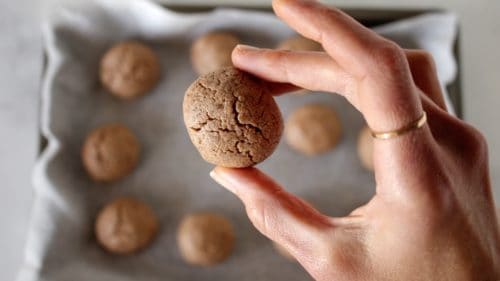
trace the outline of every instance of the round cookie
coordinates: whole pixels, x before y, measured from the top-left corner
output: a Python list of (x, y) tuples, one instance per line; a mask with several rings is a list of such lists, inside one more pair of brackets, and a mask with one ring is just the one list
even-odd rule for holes
[(232, 226), (228, 220), (222, 216), (211, 213), (196, 213), (184, 217), (178, 228), (177, 239), (179, 250), (185, 261), (191, 264), (205, 266), (213, 265), (221, 262), (227, 258), (232, 252), (234, 244), (234, 232)]
[(369, 170), (373, 171), (374, 168), (373, 163), (373, 139), (371, 135), (370, 129), (368, 127), (364, 127), (360, 132), (358, 138), (358, 142), (357, 146), (358, 150), (358, 155), (361, 162), (364, 167)]
[(151, 48), (141, 43), (134, 41), (126, 41), (115, 45), (108, 50), (101, 59), (100, 70), (100, 78), (103, 85), (114, 95), (123, 99), (129, 99), (144, 95), (149, 91), (156, 86), (160, 78), (160, 66), (158, 58)]
[(285, 127), (285, 137), (288, 144), (297, 151), (309, 156), (317, 155), (333, 149), (340, 139), (341, 133), (341, 125), (336, 113), (331, 107), (319, 104), (309, 104), (296, 109), (288, 118)]
[(82, 160), (84, 167), (91, 178), (96, 181), (101, 182), (112, 182), (123, 178), (132, 172), (139, 160), (140, 146), (138, 140), (128, 128), (120, 124), (108, 124), (95, 129), (89, 133), (84, 142), (82, 150)]
[(323, 51), (322, 45), (318, 43), (312, 40), (311, 40), (299, 35), (297, 35), (289, 38), (281, 42), (277, 47), (278, 50), (302, 51)]
[(236, 45), (240, 43), (239, 39), (231, 33), (225, 32), (212, 32), (204, 35), (197, 39), (193, 44), (191, 48), (191, 59), (193, 67), (199, 75), (203, 75), (221, 68), (229, 66), (232, 66), (231, 54)]
[(279, 142), (282, 133), (283, 123), (279, 109), (270, 92), (265, 82), (253, 76), (232, 67), (229, 67), (212, 72), (197, 79), (188, 89), (184, 98), (183, 107), (184, 121), (193, 144), (197, 148), (203, 159), (210, 163), (221, 166), (238, 168), (251, 166), (261, 162), (272, 154)]
[(135, 198), (124, 197), (114, 200), (103, 208), (98, 215), (95, 224), (95, 232), (97, 240), (107, 251), (117, 254), (128, 254), (136, 252), (146, 247), (151, 242), (158, 232), (159, 224), (155, 215), (149, 206)]

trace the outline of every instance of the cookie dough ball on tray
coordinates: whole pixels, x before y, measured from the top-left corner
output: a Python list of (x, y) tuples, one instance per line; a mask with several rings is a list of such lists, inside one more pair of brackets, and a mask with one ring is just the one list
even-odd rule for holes
[(138, 251), (146, 247), (153, 240), (157, 233), (159, 228), (159, 224), (157, 218), (149, 206), (142, 202), (136, 199), (128, 197), (123, 197), (113, 201), (104, 207), (99, 213), (95, 223), (95, 233), (98, 241), (107, 251), (117, 254), (130, 254)]
[(285, 137), (288, 144), (297, 151), (306, 155), (311, 156), (327, 152), (335, 147), (339, 140), (341, 135), (341, 125), (336, 113), (331, 107), (319, 104), (309, 104), (296, 109), (288, 118), (285, 127)]
[(318, 43), (312, 40), (311, 40), (299, 35), (297, 35), (289, 38), (281, 42), (277, 47), (277, 49), (281, 50), (300, 51), (321, 51), (323, 50), (322, 45)]
[(224, 217), (220, 215), (212, 213), (196, 213), (185, 216), (179, 226), (177, 234), (177, 239), (179, 250), (185, 261), (193, 265), (208, 266), (222, 262), (231, 254), (234, 244), (234, 232), (231, 223)]
[(193, 67), (200, 76), (227, 66), (232, 66), (231, 54), (236, 45), (240, 43), (239, 39), (233, 34), (226, 32), (212, 32), (204, 35), (197, 39), (193, 44), (191, 48), (191, 59)]
[(215, 165), (238, 168), (251, 166), (261, 162), (272, 154), (279, 142), (282, 133), (283, 123), (280, 111), (265, 82), (251, 75), (230, 67), (212, 72), (197, 79), (188, 89), (184, 98), (183, 107), (184, 119), (191, 141), (198, 150), (204, 160)]
[(151, 48), (137, 41), (126, 41), (115, 45), (108, 50), (104, 55), (101, 61), (100, 70), (100, 78), (103, 85), (115, 96), (124, 99), (129, 99), (141, 96), (145, 94), (154, 88), (160, 79), (160, 66), (159, 59)]
[(131, 173), (138, 163), (140, 151), (140, 146), (138, 141), (134, 134), (128, 128), (121, 124), (116, 123), (102, 126), (95, 129), (89, 133), (84, 142), (82, 150), (82, 160), (84, 167), (91, 178), (98, 182), (112, 182), (123, 178)]
[(358, 155), (361, 162), (364, 167), (369, 170), (373, 171), (374, 168), (373, 163), (373, 138), (371, 135), (370, 129), (368, 127), (364, 127), (360, 132), (359, 134), (358, 141)]

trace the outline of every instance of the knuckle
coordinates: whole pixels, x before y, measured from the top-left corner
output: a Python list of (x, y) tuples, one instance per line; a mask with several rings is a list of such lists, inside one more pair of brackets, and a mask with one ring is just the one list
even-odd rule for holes
[(291, 51), (287, 50), (268, 50), (270, 51), (266, 51), (265, 56), (267, 57), (267, 61), (270, 63), (269, 67), (272, 68), (279, 69), (282, 75), (288, 79), (290, 78), (289, 72), (288, 69), (289, 59)]
[(289, 53), (289, 51), (287, 50), (266, 50), (264, 54), (264, 55), (270, 63), (275, 63), (282, 64), (283, 61), (286, 60)]
[(419, 51), (418, 54), (419, 63), (426, 68), (432, 69), (435, 67), (435, 63), (433, 58), (431, 54), (429, 52), (425, 51)]
[(405, 67), (404, 60), (405, 56), (403, 51), (397, 44), (393, 42), (388, 40), (384, 40), (380, 45), (376, 47), (372, 50), (372, 54), (376, 64), (387, 72), (392, 73), (399, 72)]
[(412, 70), (412, 71), (416, 71), (419, 75), (423, 74), (434, 73), (436, 68), (434, 60), (432, 56), (429, 52), (421, 50), (416, 50), (418, 51), (411, 51), (408, 55), (408, 61)]
[(313, 36), (315, 41), (320, 42), (330, 41), (335, 39), (328, 30), (333, 26), (337, 25), (338, 18), (343, 17), (342, 12), (336, 9), (332, 9), (325, 6), (318, 9), (317, 13), (318, 13), (317, 19), (321, 19), (320, 23), (325, 28), (318, 28), (314, 31), (317, 33)]
[(316, 18), (326, 20), (327, 25), (331, 26), (336, 24), (338, 18), (342, 17), (342, 13), (339, 10), (330, 8), (325, 6), (317, 8), (318, 17)]
[(284, 56), (290, 52), (289, 50), (266, 50), (265, 53), (266, 56), (272, 60), (277, 61), (281, 60)]
[(488, 148), (487, 142), (485, 137), (480, 131), (473, 127), (471, 127), (470, 130), (470, 137), (472, 141), (474, 149), (476, 153), (477, 154), (483, 156), (487, 154)]
[(462, 122), (462, 145), (465, 156), (466, 154), (473, 165), (477, 164), (482, 161), (486, 162), (487, 160), (488, 147), (486, 139), (482, 133), (474, 127), (466, 123)]

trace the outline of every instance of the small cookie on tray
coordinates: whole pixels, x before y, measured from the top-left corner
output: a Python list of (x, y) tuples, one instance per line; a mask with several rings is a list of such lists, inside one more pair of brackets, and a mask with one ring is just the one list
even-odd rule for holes
[(144, 44), (137, 41), (126, 41), (117, 44), (110, 48), (104, 55), (101, 60), (100, 69), (100, 78), (103, 85), (115, 96), (122, 99), (132, 99), (143, 95), (147, 93), (155, 87), (160, 79), (160, 66), (159, 59), (152, 49)]

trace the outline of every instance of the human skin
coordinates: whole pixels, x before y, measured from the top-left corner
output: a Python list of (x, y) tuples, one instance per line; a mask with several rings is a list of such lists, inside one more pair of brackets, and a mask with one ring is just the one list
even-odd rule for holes
[[(373, 131), (390, 131), (403, 127), (419, 118), (425, 109), (429, 121), (421, 128), (388, 140), (374, 139), (374, 169), (376, 184), (376, 194), (367, 204), (354, 210), (346, 217), (329, 217), (320, 213), (302, 200), (288, 193), (278, 184), (255, 168), (235, 169), (217, 167), (210, 173), (213, 178), (241, 199), (252, 222), (259, 231), (288, 250), (316, 280), (500, 280), (500, 239), (488, 171), (488, 154), (485, 139), (476, 129), (447, 113), (431, 56), (423, 51), (401, 49), (395, 43), (384, 39), (335, 8), (328, 8), (312, 1), (298, 0), (277, 0), (272, 3), (276, 14), (294, 29), (306, 37), (321, 43), (326, 52), (294, 52), (251, 48), (244, 46), (235, 47), (232, 58), (235, 66), (272, 82), (341, 94), (362, 114)], [(280, 94), (284, 87), (276, 87), (275, 94)]]

